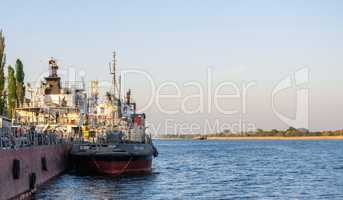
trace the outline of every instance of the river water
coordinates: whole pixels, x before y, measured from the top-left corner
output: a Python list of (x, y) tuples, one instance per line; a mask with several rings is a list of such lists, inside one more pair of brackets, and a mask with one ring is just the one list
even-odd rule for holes
[(179, 199), (189, 200), (198, 199), (303, 199), (313, 200), (318, 199), (343, 199), (343, 141), (307, 141), (303, 140), (287, 141), (163, 141), (159, 140), (154, 142), (159, 150), (159, 157), (154, 160), (153, 169), (153, 174), (149, 176), (125, 177), (118, 178), (78, 176), (71, 174), (66, 174), (53, 180), (41, 187), (33, 197), (35, 199), (52, 199), (67, 200), (100, 199), (133, 200), (149, 199), (154, 200)]

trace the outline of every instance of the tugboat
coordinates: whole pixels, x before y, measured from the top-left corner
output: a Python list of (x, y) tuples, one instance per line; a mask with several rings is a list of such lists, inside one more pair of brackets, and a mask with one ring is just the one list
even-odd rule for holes
[(127, 92), (125, 100), (120, 97), (120, 82), (119, 80), (118, 98), (116, 95), (116, 79), (115, 52), (113, 55), (113, 61), (110, 66), (110, 70), (113, 80), (111, 92), (107, 92), (105, 102), (98, 102), (98, 96), (97, 81), (93, 81), (91, 87), (91, 96), (89, 100), (88, 118), (87, 127), (82, 131), (85, 139), (83, 143), (73, 146), (70, 155), (72, 166), (78, 173), (87, 174), (98, 174), (114, 176), (141, 174), (148, 174), (152, 172), (152, 163), (153, 157), (157, 157), (158, 152), (153, 143), (150, 135), (146, 133), (146, 125), (145, 123), (146, 117), (144, 113), (136, 113), (136, 104), (131, 99), (131, 89)]

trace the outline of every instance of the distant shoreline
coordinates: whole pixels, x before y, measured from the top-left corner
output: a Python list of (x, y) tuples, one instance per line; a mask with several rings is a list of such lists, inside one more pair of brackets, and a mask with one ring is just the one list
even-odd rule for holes
[(248, 136), (244, 137), (208, 137), (205, 139), (210, 140), (343, 140), (343, 136)]
[(343, 135), (341, 136), (209, 136), (202, 138), (197, 137), (191, 138), (182, 138), (180, 137), (170, 138), (158, 137), (154, 139), (165, 140), (343, 140)]

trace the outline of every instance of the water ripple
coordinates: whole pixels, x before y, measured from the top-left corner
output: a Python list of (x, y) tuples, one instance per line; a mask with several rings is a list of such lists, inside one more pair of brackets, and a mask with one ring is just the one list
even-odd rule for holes
[(155, 141), (161, 156), (154, 160), (154, 173), (149, 176), (125, 177), (117, 178), (78, 176), (71, 174), (66, 174), (50, 182), (39, 189), (33, 198), (38, 199), (79, 200), (88, 199), (112, 199), (121, 200), (150, 199), (154, 200), (177, 199), (189, 200), (194, 199), (305, 199), (313, 200), (318, 199), (343, 199), (343, 141)]

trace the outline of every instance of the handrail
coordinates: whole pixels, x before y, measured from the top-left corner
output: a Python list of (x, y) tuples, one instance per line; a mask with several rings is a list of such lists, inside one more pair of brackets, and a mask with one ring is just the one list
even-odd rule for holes
[(60, 137), (56, 134), (52, 133), (42, 133), (35, 131), (27, 131), (23, 133), (14, 133), (8, 128), (0, 128), (0, 149), (18, 149), (18, 148), (34, 146), (46, 145), (61, 144), (71, 142), (72, 138), (66, 138)]

